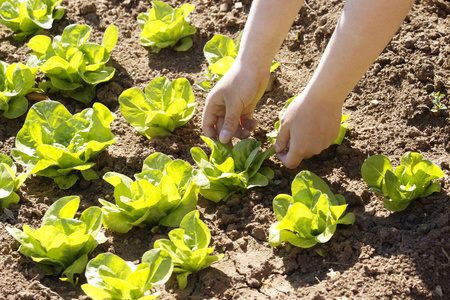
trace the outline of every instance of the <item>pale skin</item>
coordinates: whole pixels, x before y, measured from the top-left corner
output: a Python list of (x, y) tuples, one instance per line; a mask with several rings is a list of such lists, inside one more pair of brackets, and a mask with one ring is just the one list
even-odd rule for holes
[[(281, 120), (279, 132), (275, 147), (278, 158), (287, 168), (296, 168), (303, 159), (319, 153), (330, 145), (338, 135), (343, 104), (346, 97), (385, 47), (398, 29), (415, 0), (347, 0), (335, 30), (327, 47), (313, 76), (303, 91), (292, 102)], [(270, 66), (304, 1), (299, 0), (254, 0), (244, 31), (239, 53), (234, 64), (208, 95), (203, 113), (202, 126), (205, 135), (211, 138), (217, 138), (224, 143), (229, 143), (232, 137), (247, 138), (258, 123), (253, 117), (253, 112), (257, 103), (264, 93), (268, 82)]]

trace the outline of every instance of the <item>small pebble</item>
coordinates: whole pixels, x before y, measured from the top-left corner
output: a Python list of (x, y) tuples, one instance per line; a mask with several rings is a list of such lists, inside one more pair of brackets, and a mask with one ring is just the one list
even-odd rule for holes
[(435, 291), (438, 296), (442, 298), (444, 295), (442, 289), (440, 285), (437, 285), (435, 289)]
[(229, 11), (229, 7), (228, 3), (222, 3), (220, 6), (220, 10), (221, 12), (225, 12)]

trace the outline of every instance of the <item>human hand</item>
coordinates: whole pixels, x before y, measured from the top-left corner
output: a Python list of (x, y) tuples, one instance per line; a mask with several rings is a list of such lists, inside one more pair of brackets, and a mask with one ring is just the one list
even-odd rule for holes
[(292, 169), (297, 167), (303, 159), (318, 154), (323, 150), (329, 147), (336, 138), (339, 132), (342, 110), (341, 102), (334, 99), (324, 98), (311, 95), (304, 91), (293, 100), (287, 109), (280, 121), (280, 126), (278, 136), (275, 145), (275, 149), (278, 157), (285, 166)]
[(236, 60), (230, 69), (220, 80), (208, 95), (203, 112), (202, 121), (202, 126), (205, 136), (212, 138), (218, 138), (223, 143), (229, 143), (233, 136), (241, 139), (249, 137), (251, 131), (255, 129), (257, 121), (253, 119), (253, 112), (257, 103), (264, 93), (270, 76), (269, 70), (263, 71)]

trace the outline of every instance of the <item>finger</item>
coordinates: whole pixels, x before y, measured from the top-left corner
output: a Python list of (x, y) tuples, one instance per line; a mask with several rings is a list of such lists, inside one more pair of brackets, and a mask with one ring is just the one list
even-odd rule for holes
[(244, 139), (248, 138), (251, 134), (251, 132), (246, 129), (241, 127), (242, 126), (238, 126), (238, 127), (234, 135), (236, 137), (240, 139)]
[(241, 116), (240, 121), (242, 127), (248, 131), (253, 131), (256, 127), (258, 123), (257, 120), (253, 119), (253, 112), (247, 114), (245, 114)]
[(239, 103), (229, 103), (233, 101), (228, 101), (227, 104), (224, 122), (222, 127), (219, 133), (219, 140), (223, 143), (229, 143), (236, 132), (238, 127), (240, 124), (240, 119), (241, 113), (243, 109), (242, 105), (239, 105)]
[(300, 164), (304, 157), (303, 157), (294, 151), (287, 151), (285, 150), (277, 154), (278, 159), (289, 169), (294, 169)]
[(217, 136), (216, 125), (220, 116), (220, 114), (216, 113), (221, 111), (221, 109), (215, 104), (215, 98), (213, 95), (210, 97), (208, 97), (203, 111), (202, 120), (202, 129), (204, 133), (204, 135), (210, 138), (216, 138)]
[[(216, 132), (220, 132), (221, 129), (223, 125), (224, 121), (224, 117), (218, 117), (216, 127)], [(233, 147), (232, 141), (231, 140), (226, 144), (228, 144)]]
[(291, 138), (285, 148), (276, 155), (279, 159), (287, 168), (292, 169), (296, 168), (301, 162), (304, 158), (309, 158), (321, 152), (316, 150), (311, 150), (305, 149), (305, 143), (300, 140), (297, 144), (295, 138)]
[[(247, 130), (238, 125), (238, 129), (237, 127), (235, 134), (234, 132), (234, 137), (241, 139), (244, 139), (249, 137), (251, 133)], [(216, 128), (217, 132), (220, 132), (223, 126), (224, 122), (224, 117), (220, 117), (217, 119)]]
[(216, 131), (218, 134), (221, 130), (223, 126), (224, 122), (224, 117), (219, 117), (217, 118), (216, 127)]
[(299, 148), (291, 138), (290, 129), (287, 125), (283, 126), (284, 125), (280, 126), (280, 127), (276, 142), (274, 146), (278, 158), (287, 168), (292, 169), (296, 168), (300, 163), (304, 157), (302, 153), (299, 152), (300, 146)]
[(300, 145), (296, 145), (295, 141), (292, 139), (290, 139), (287, 146), (280, 152), (276, 154), (279, 159), (287, 168), (292, 169), (296, 168), (306, 156), (305, 155), (301, 150)]
[[(252, 134), (247, 130), (245, 129), (240, 126), (239, 125), (234, 135), (234, 137), (241, 139), (245, 139), (247, 138)], [(220, 132), (223, 126), (224, 122), (224, 117), (218, 117), (217, 120), (216, 127), (216, 131), (219, 132)]]
[(290, 142), (290, 128), (286, 126), (281, 125), (279, 129), (278, 135), (274, 146), (276, 153), (280, 153), (284, 151), (288, 146)]

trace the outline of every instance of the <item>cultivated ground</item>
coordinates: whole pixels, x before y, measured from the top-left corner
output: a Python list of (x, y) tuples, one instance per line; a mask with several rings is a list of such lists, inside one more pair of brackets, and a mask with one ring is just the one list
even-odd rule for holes
[[(200, 197), (198, 205), (202, 218), (211, 230), (216, 251), (225, 254), (224, 259), (195, 275), (191, 275), (186, 290), (179, 290), (173, 277), (161, 290), (164, 299), (450, 299), (450, 166), (450, 130), (449, 113), (445, 111), (438, 115), (431, 112), (432, 100), (431, 94), (438, 91), (445, 94), (450, 93), (450, 2), (441, 0), (417, 1), (394, 38), (348, 97), (344, 105), (344, 113), (350, 114), (349, 131), (342, 145), (330, 147), (319, 155), (304, 161), (296, 170), (288, 170), (274, 157), (264, 164), (273, 168), (280, 184), (256, 189), (245, 195), (237, 194), (224, 203), (215, 204)], [(151, 153), (162, 152), (195, 165), (188, 150), (196, 145), (209, 150), (200, 138), (201, 111), (207, 94), (195, 87), (197, 112), (192, 120), (169, 137), (148, 140), (136, 132), (121, 116), (117, 98), (123, 90), (136, 86), (142, 88), (152, 79), (163, 75), (172, 80), (183, 76), (193, 84), (204, 80), (207, 66), (202, 50), (205, 43), (217, 33), (236, 38), (244, 26), (252, 0), (223, 2), (206, 0), (191, 0), (197, 6), (191, 15), (191, 23), (197, 28), (193, 48), (186, 52), (167, 50), (154, 54), (139, 44), (138, 14), (150, 10), (150, 2), (137, 0), (101, 0), (97, 1), (63, 0), (62, 5), (68, 12), (47, 34), (57, 36), (69, 23), (88, 24), (93, 28), (91, 39), (98, 42), (109, 23), (119, 27), (119, 42), (113, 51), (110, 65), (116, 67), (116, 74), (110, 82), (98, 86), (98, 100), (118, 115), (111, 128), (119, 139), (96, 159), (95, 171), (101, 176), (107, 171), (115, 171), (130, 176), (141, 171), (143, 161)], [(25, 224), (38, 228), (48, 206), (61, 197), (68, 195), (80, 195), (83, 209), (98, 204), (99, 198), (112, 200), (113, 187), (101, 179), (94, 181), (81, 181), (68, 190), (60, 190), (47, 178), (30, 176), (20, 190), (21, 202), (0, 214), (0, 299), (88, 299), (79, 287), (59, 281), (58, 277), (45, 277), (43, 271), (17, 251), (19, 244), (4, 230), (8, 225), (20, 228)], [(268, 227), (276, 220), (272, 208), (272, 200), (279, 193), (290, 193), (290, 183), (300, 170), (310, 170), (328, 182), (333, 192), (344, 195), (351, 211), (357, 216), (354, 226), (340, 226), (330, 242), (306, 250), (289, 246), (271, 248), (268, 243)], [(287, 99), (300, 92), (310, 79), (338, 19), (345, 1), (338, 0), (308, 1), (302, 9), (275, 59), (281, 63), (273, 90), (265, 94), (256, 108), (256, 117), (261, 121), (253, 136), (269, 147), (265, 134), (272, 131), (279, 111)], [(402, 213), (391, 213), (383, 208), (381, 199), (367, 191), (360, 173), (361, 165), (369, 155), (386, 154), (396, 165), (405, 151), (417, 151), (443, 169), (442, 191), (416, 201)], [(105, 230), (109, 242), (98, 247), (92, 255), (107, 251), (115, 253), (126, 260), (138, 262), (144, 252), (151, 249), (155, 240), (167, 236), (168, 228), (136, 228), (126, 234), (118, 234)], [(0, 26), (0, 59), (9, 63), (26, 62), (30, 51), (25, 43), (14, 41), (9, 30)], [(0, 115), (0, 152), (9, 155), (25, 117), (9, 121)], [(79, 112), (87, 106), (54, 94), (51, 98), (62, 102), (72, 113)], [(188, 1), (170, 0), (171, 6), (179, 6)], [(450, 106), (447, 96), (444, 103)]]

